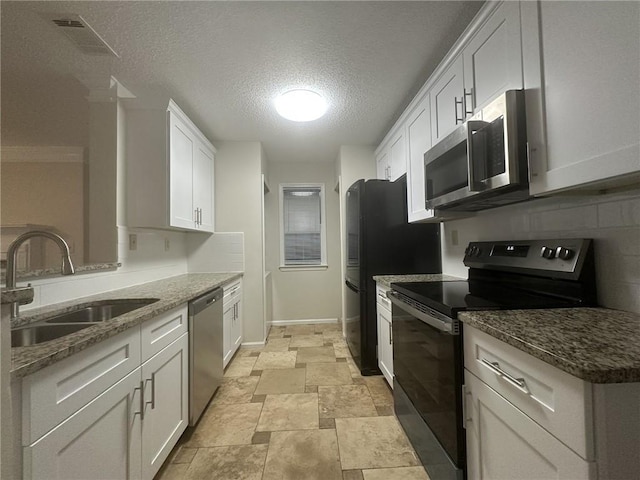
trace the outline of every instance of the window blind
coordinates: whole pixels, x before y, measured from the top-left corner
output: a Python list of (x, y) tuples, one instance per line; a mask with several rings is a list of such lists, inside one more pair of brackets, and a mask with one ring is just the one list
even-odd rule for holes
[(321, 265), (322, 255), (321, 224), (321, 187), (283, 187), (283, 224), (285, 265)]

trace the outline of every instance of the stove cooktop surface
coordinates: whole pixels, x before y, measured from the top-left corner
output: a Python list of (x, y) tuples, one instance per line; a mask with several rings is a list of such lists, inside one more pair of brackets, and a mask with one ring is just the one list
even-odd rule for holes
[(392, 283), (392, 288), (417, 302), (425, 305), (450, 317), (455, 317), (458, 311), (473, 310), (529, 309), (544, 308), (554, 308), (580, 306), (576, 301), (547, 295), (541, 295), (505, 285), (498, 285), (480, 282), (465, 281), (424, 282), (410, 282)]

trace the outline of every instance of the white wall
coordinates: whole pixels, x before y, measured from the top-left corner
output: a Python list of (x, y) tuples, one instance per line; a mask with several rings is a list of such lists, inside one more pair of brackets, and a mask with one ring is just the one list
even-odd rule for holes
[(215, 159), (215, 208), (216, 230), (225, 232), (244, 232), (245, 267), (243, 281), (243, 307), (244, 343), (259, 343), (264, 342), (266, 334), (263, 304), (263, 269), (262, 214), (261, 205), (263, 193), (262, 170), (262, 148), (260, 142), (223, 142), (216, 145), (217, 151)]
[[(322, 319), (338, 319), (341, 314), (341, 268), (339, 218), (339, 196), (335, 189), (335, 169), (333, 163), (304, 163), (274, 162), (269, 164), (269, 179), (271, 191), (265, 198), (266, 222), (266, 236), (267, 270), (271, 271), (272, 283), (272, 309), (274, 322)], [(279, 185), (284, 183), (320, 183), (325, 185), (326, 240), (328, 269), (313, 269), (280, 271), (280, 245)]]
[[(462, 263), (465, 247), (470, 241), (520, 239), (567, 238), (594, 238), (598, 295), (599, 304), (609, 308), (640, 313), (640, 190), (628, 193), (613, 195), (570, 197), (556, 197), (536, 200), (483, 212), (474, 217), (445, 223), (442, 226), (443, 273), (466, 277), (467, 269)], [(452, 245), (453, 232), (457, 232), (458, 244)]]

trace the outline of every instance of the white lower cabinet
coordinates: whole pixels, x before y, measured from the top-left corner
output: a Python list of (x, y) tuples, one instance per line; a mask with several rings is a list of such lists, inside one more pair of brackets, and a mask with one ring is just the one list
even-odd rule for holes
[(243, 320), (242, 309), (243, 305), (242, 298), (242, 278), (232, 283), (223, 287), (224, 294), (223, 301), (223, 350), (224, 354), (223, 367), (226, 367), (229, 362), (242, 343), (243, 335)]
[(188, 331), (186, 306), (181, 306), (89, 348), (23, 379), (22, 386), (22, 419), (23, 479), (152, 479), (188, 425)]
[(522, 480), (529, 479), (589, 479), (594, 478), (595, 469), (593, 464), (583, 459), (491, 388), (467, 371), (465, 371), (468, 479), (498, 479)]
[(186, 428), (189, 420), (188, 413), (188, 333), (185, 333), (177, 340), (142, 365), (142, 379), (144, 386), (144, 417), (142, 423), (142, 478), (151, 479), (156, 474)]
[(28, 479), (136, 479), (141, 478), (141, 430), (140, 405), (141, 401), (140, 380), (140, 366), (111, 387), (33, 444), (25, 448), (23, 457), (24, 465), (23, 478)]
[(640, 411), (637, 407), (640, 403), (640, 383), (595, 384), (582, 380), (466, 324), (464, 330), (465, 384), (463, 388), (464, 424), (466, 429), (468, 480), (517, 479), (636, 479), (640, 470)]
[(378, 341), (378, 365), (390, 387), (393, 388), (393, 348), (392, 321), (391, 304), (385, 293), (390, 289), (377, 284), (377, 319)]

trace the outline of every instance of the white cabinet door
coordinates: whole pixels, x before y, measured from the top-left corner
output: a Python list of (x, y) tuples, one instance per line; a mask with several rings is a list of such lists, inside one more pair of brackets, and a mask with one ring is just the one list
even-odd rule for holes
[(500, 94), (509, 89), (523, 89), (520, 16), (520, 2), (506, 1), (497, 8), (463, 49), (465, 97), (465, 108), (468, 115), (477, 109), (481, 108)]
[(431, 123), (432, 135), (432, 144), (435, 144), (449, 133), (454, 130), (457, 125), (463, 123), (464, 119), (464, 101), (463, 63), (462, 56), (458, 56), (440, 77), (433, 85), (430, 91)]
[(200, 209), (197, 218), (198, 222), (196, 226), (200, 230), (210, 232), (214, 232), (214, 199), (213, 195), (214, 187), (214, 154), (206, 147), (199, 142), (195, 147), (194, 162), (193, 185), (193, 209)]
[(389, 169), (390, 173), (389, 178), (391, 181), (395, 181), (401, 176), (405, 174), (407, 170), (406, 149), (406, 137), (404, 133), (404, 128), (401, 128), (400, 130), (391, 141)]
[(379, 350), (379, 358), (378, 360), (379, 366), (385, 378), (391, 387), (393, 388), (393, 353), (392, 330), (391, 312), (386, 308), (380, 305), (377, 306), (379, 322), (378, 338)]
[(595, 465), (584, 460), (493, 390), (470, 373), (465, 370), (466, 431), (468, 456), (468, 476), (470, 480), (481, 479), (485, 480), (500, 479), (520, 480), (541, 479), (588, 479), (595, 478)]
[(234, 304), (235, 313), (233, 322), (232, 326), (231, 347), (234, 353), (241, 345), (243, 337), (242, 299), (241, 298), (241, 291), (240, 295), (237, 300)]
[(145, 414), (142, 424), (142, 478), (151, 480), (157, 472), (188, 425), (188, 333), (186, 333), (142, 365), (142, 378), (144, 385)]
[[(607, 181), (612, 186), (635, 181), (640, 170), (640, 58), (637, 51), (640, 40), (640, 2), (547, 2), (543, 1), (535, 6), (523, 1), (523, 44), (526, 90), (534, 93), (542, 90), (543, 95), (529, 95), (527, 102), (527, 121), (528, 139), (532, 152), (531, 193), (542, 194), (593, 184), (591, 188), (599, 188), (597, 182)], [(537, 53), (529, 46), (541, 45), (542, 51)]]
[(235, 303), (224, 306), (223, 321), (223, 351), (224, 355), (223, 362), (223, 367), (226, 367), (235, 352), (232, 347), (232, 340), (235, 310)]
[(424, 153), (431, 147), (431, 120), (429, 104), (429, 97), (427, 93), (407, 120), (407, 143), (408, 153), (407, 176), (407, 192), (408, 222), (414, 222), (434, 218), (434, 211), (425, 207)]
[(193, 229), (194, 227), (195, 215), (193, 207), (192, 189), (193, 181), (193, 160), (195, 147), (192, 133), (189, 129), (173, 112), (169, 112), (169, 143), (170, 149), (169, 153), (170, 183), (170, 207), (169, 222), (170, 226)]
[(24, 464), (24, 478), (49, 480), (56, 479), (133, 479), (140, 478), (141, 419), (140, 412), (142, 393), (140, 387), (140, 368), (138, 368), (97, 397), (32, 445), (24, 448), (23, 460)]
[(377, 154), (376, 159), (376, 166), (377, 178), (383, 180), (389, 180), (391, 177), (389, 157), (389, 153), (387, 147)]

